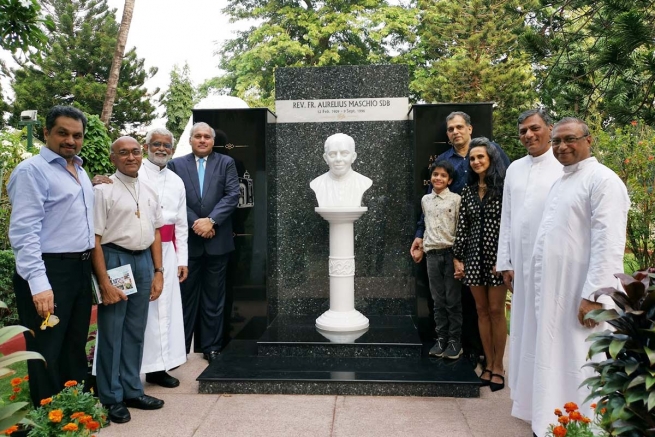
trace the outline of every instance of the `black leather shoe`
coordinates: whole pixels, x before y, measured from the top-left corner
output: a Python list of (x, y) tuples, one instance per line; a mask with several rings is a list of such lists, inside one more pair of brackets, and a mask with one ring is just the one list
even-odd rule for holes
[(146, 378), (145, 378), (148, 383), (155, 384), (163, 387), (170, 388), (178, 387), (180, 383), (178, 379), (170, 375), (164, 371), (159, 371), (157, 372), (146, 373)]
[(131, 421), (131, 416), (129, 411), (123, 402), (113, 404), (105, 405), (108, 411), (108, 416), (111, 422), (120, 423), (125, 423)]
[(210, 364), (216, 359), (220, 356), (220, 351), (210, 351), (212, 352), (205, 353), (203, 354), (203, 358), (209, 362)]
[(125, 399), (124, 403), (127, 407), (140, 409), (145, 410), (153, 410), (162, 408), (164, 404), (164, 401), (145, 394), (139, 397), (131, 399)]

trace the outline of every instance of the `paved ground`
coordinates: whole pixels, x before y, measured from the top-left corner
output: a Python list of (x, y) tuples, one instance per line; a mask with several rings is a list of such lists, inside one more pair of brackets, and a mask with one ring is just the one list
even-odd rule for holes
[(508, 388), (492, 394), (488, 387), (481, 388), (481, 398), (471, 399), (407, 397), (264, 395), (205, 395), (197, 393), (198, 384), (195, 379), (207, 365), (199, 354), (191, 354), (187, 363), (171, 373), (182, 381), (176, 389), (167, 389), (145, 383), (146, 393), (164, 399), (166, 403), (163, 409), (154, 411), (131, 410), (132, 420), (126, 424), (113, 424), (100, 432), (99, 437), (122, 437), (127, 436), (150, 437), (252, 436), (273, 437), (305, 436), (310, 437), (375, 437), (398, 436), (493, 437), (497, 436), (528, 437), (532, 435), (529, 424), (510, 416), (511, 403)]

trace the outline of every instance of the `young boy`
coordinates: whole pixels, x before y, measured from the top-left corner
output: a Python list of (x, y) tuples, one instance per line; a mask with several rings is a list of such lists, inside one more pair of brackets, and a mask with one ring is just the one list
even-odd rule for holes
[(423, 250), (426, 256), (429, 282), (431, 294), (434, 302), (434, 313), (437, 341), (429, 352), (430, 356), (458, 359), (462, 353), (461, 338), (462, 325), (461, 284), (454, 276), (454, 269), (452, 247), (454, 243), (461, 199), (459, 195), (451, 192), (448, 187), (452, 183), (455, 172), (454, 168), (450, 162), (442, 160), (431, 165), (430, 170), (433, 191), (423, 197), (421, 203), (426, 227), (423, 242)]

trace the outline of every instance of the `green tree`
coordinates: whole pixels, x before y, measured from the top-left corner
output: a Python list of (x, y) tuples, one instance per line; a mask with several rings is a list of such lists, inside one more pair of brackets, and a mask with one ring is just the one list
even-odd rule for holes
[[(42, 52), (30, 54), (27, 62), (22, 63), (20, 68), (14, 71), (15, 80), (12, 84), (15, 94), (13, 121), (17, 120), (21, 109), (37, 109), (42, 116), (55, 104), (73, 105), (90, 114), (100, 114), (105, 97), (110, 68), (115, 50), (118, 27), (115, 17), (115, 10), (109, 10), (105, 0), (43, 0), (55, 18), (55, 29), (48, 33), (48, 42)], [(151, 96), (144, 87), (144, 82), (157, 72), (155, 68), (145, 71), (143, 59), (137, 57), (135, 49), (131, 49), (125, 55), (122, 63), (116, 99), (109, 127), (110, 135), (115, 138), (122, 131), (136, 130), (141, 124), (151, 121), (154, 117), (154, 107), (150, 101)]]
[(585, 118), (598, 114), (606, 121), (613, 121), (620, 125), (638, 119), (652, 124), (655, 120), (655, 55), (655, 27), (655, 3), (651, 0), (540, 0), (540, 5), (529, 19), (530, 28), (524, 36), (525, 45), (533, 55), (537, 69), (541, 99), (560, 115), (574, 115)]
[(430, 102), (494, 102), (494, 137), (512, 159), (525, 155), (525, 150), (517, 140), (517, 119), (520, 112), (533, 107), (537, 101), (534, 80), (529, 57), (520, 51), (518, 41), (524, 26), (526, 3), (515, 0), (467, 0), (454, 2), (418, 0), (420, 23), (417, 29), (418, 43), (402, 57), (415, 69), (410, 87), (415, 98)]
[(177, 64), (170, 73), (170, 84), (168, 89), (162, 97), (160, 101), (163, 105), (165, 109), (164, 115), (167, 119), (166, 127), (174, 136), (178, 141), (192, 113), (196, 93), (190, 78), (190, 69), (186, 62), (184, 66), (181, 70)]
[(0, 48), (7, 50), (14, 53), (18, 50), (26, 51), (32, 47), (40, 47), (46, 42), (47, 37), (42, 28), (42, 25), (52, 29), (53, 22), (50, 16), (42, 17), (41, 12), (41, 7), (36, 0), (0, 0)]
[(272, 106), (274, 97), (274, 70), (278, 67), (356, 65), (391, 62), (390, 50), (401, 48), (405, 36), (416, 22), (411, 10), (400, 5), (391, 5), (385, 0), (327, 0), (323, 1), (303, 0), (229, 0), (228, 5), (223, 11), (234, 20), (256, 20), (258, 24), (245, 31), (239, 32), (236, 38), (228, 41), (219, 48), (220, 66), (227, 74), (204, 85), (203, 89), (216, 88), (231, 95), (238, 96), (253, 106)]

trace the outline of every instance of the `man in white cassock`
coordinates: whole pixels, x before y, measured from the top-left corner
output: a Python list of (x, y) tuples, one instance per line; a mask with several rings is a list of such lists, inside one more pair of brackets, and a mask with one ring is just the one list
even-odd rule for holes
[[(584, 320), (584, 316), (590, 311), (601, 308), (608, 300), (594, 301), (594, 292), (600, 288), (617, 286), (617, 279), (612, 275), (623, 271), (623, 259), (626, 236), (627, 216), (630, 202), (625, 185), (613, 171), (598, 162), (591, 154), (592, 138), (586, 123), (574, 118), (564, 118), (553, 127), (551, 143), (555, 157), (564, 167), (562, 177), (554, 183), (547, 198), (532, 257), (529, 287), (533, 287), (537, 324), (536, 347), (533, 385), (532, 428), (536, 436), (543, 437), (554, 420), (554, 408), (562, 408), (566, 402), (575, 402), (583, 412), (590, 411), (589, 404), (584, 402), (590, 391), (586, 386), (578, 387), (587, 378), (595, 373), (590, 367), (584, 367), (590, 344), (585, 340), (591, 333), (605, 329), (591, 320)], [(593, 360), (603, 360), (603, 356), (594, 356)]]
[(532, 386), (535, 357), (536, 323), (534, 297), (528, 292), (532, 289), (527, 287), (531, 255), (533, 251), (538, 228), (543, 214), (546, 198), (552, 185), (562, 174), (562, 166), (553, 154), (550, 142), (552, 122), (549, 116), (543, 109), (524, 111), (518, 118), (519, 139), (528, 151), (528, 155), (512, 163), (508, 169), (505, 178), (496, 270), (503, 273), (506, 286), (513, 291), (510, 327), (509, 366), (508, 384), (511, 390), (512, 408), (512, 415), (523, 420), (530, 421), (532, 412)]
[(150, 182), (158, 192), (164, 221), (164, 225), (161, 229), (164, 272), (164, 290), (158, 300), (150, 302), (144, 342), (144, 351), (141, 372), (146, 374), (146, 381), (165, 387), (177, 387), (180, 381), (166, 372), (171, 369), (177, 367), (186, 362), (186, 354), (181, 296), (179, 283), (185, 280), (188, 274), (188, 249), (187, 245), (188, 233), (185, 187), (180, 177), (166, 167), (174, 152), (174, 138), (168, 130), (161, 128), (155, 128), (147, 133), (143, 147), (148, 157), (143, 163), (139, 173), (139, 177)]
[(350, 168), (357, 156), (355, 149), (355, 143), (353, 138), (343, 133), (338, 133), (326, 138), (323, 157), (329, 168), (328, 172), (316, 178), (310, 182), (310, 188), (315, 192), (319, 207), (360, 207), (363, 193), (371, 187), (372, 180)]

